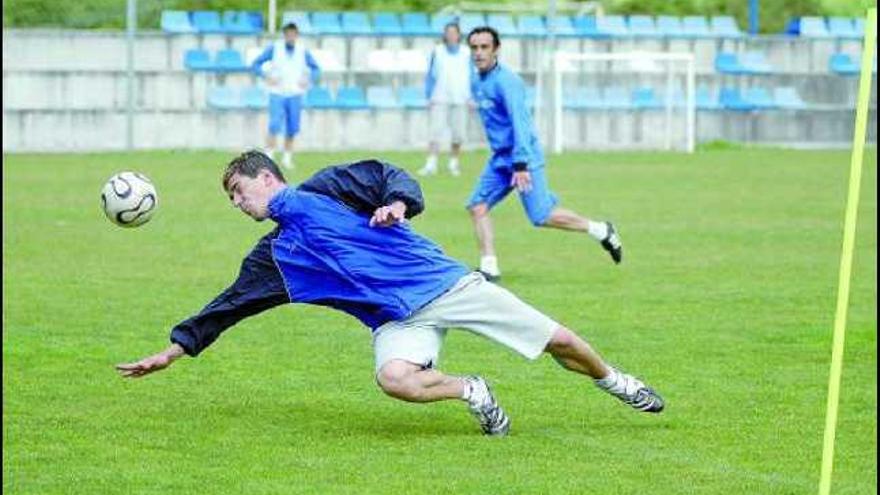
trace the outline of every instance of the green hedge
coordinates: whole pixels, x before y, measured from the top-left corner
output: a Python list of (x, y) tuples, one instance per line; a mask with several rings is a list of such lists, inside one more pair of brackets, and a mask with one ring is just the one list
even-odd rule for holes
[[(87, 29), (119, 29), (125, 26), (126, 0), (85, 0), (69, 1), (47, 0), (9, 0), (3, 2), (3, 27), (57, 27)], [(607, 12), (621, 14), (716, 15), (734, 15), (743, 29), (748, 27), (748, 0), (605, 0), (604, 4)], [(876, 6), (877, 0), (760, 0), (760, 32), (765, 33), (780, 33), (789, 18), (806, 15), (832, 15), (861, 16), (868, 6)], [(295, 2), (278, 0), (278, 12), (289, 10), (378, 10), (402, 12), (411, 11), (435, 12), (451, 2), (434, 0), (299, 0)], [(267, 1), (248, 0), (138, 0), (138, 24), (143, 29), (158, 29), (161, 10), (266, 10)], [(543, 0), (530, 2), (541, 8), (548, 3)]]

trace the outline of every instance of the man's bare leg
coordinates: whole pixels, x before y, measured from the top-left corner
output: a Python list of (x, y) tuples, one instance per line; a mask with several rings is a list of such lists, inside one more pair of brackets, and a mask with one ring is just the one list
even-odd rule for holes
[(497, 279), (500, 275), (494, 247), (494, 232), (487, 203), (480, 203), (470, 208), (471, 217), (473, 222), (476, 236), (481, 257), (480, 266), (480, 271), (490, 279)]
[(622, 246), (619, 237), (616, 232), (616, 228), (610, 222), (594, 221), (580, 215), (570, 210), (560, 207), (556, 207), (551, 212), (550, 217), (540, 226), (572, 231), (585, 232), (600, 243), (603, 248), (608, 251), (615, 263), (619, 263), (622, 259)]

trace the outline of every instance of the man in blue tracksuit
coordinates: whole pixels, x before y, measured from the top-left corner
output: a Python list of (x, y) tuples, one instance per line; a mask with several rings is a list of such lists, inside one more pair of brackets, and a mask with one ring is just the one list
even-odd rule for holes
[(478, 108), (492, 154), (467, 204), (473, 221), (481, 255), (480, 270), (490, 281), (501, 277), (494, 246), (494, 236), (489, 211), (513, 190), (517, 190), (527, 215), (533, 225), (587, 233), (601, 244), (616, 264), (622, 260), (622, 246), (614, 226), (609, 222), (589, 220), (570, 210), (558, 206), (558, 199), (549, 188), (544, 171), (545, 160), (527, 106), (523, 80), (509, 69), (498, 63), (499, 35), (492, 27), (477, 27), (468, 35), (468, 42), (478, 75), (472, 79), (472, 96)]
[(423, 211), (424, 203), (419, 185), (402, 170), (384, 162), (369, 160), (326, 168), (295, 188), (288, 186), (278, 166), (265, 154), (251, 150), (229, 162), (222, 184), (236, 208), (259, 222), (269, 218), (278, 226), (260, 240), (243, 261), (238, 279), (196, 315), (176, 325), (171, 332), (171, 345), (164, 351), (136, 362), (116, 365), (124, 377), (138, 377), (163, 369), (184, 354), (196, 356), (217, 339), (222, 332), (244, 318), (290, 301), (326, 306), (351, 314), (372, 330), (377, 383), (389, 396), (413, 402), (464, 399), (487, 435), (504, 435), (509, 431), (510, 419), (498, 405), (485, 379), (475, 376), (457, 377), (443, 374), (435, 368), (447, 328), (463, 328), (501, 343), (533, 360), (547, 351), (565, 368), (592, 377), (596, 385), (639, 411), (660, 412), (664, 406), (661, 397), (634, 377), (607, 365), (595, 351), (579, 336), (455, 260), (446, 256), (437, 244), (413, 231), (406, 221)]

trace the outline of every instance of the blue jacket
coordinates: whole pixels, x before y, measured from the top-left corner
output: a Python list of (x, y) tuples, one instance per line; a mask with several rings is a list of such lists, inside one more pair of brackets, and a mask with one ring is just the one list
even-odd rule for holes
[(494, 154), (490, 162), (493, 168), (507, 168), (518, 170), (539, 168), (544, 165), (544, 155), (537, 137), (527, 102), (524, 82), (519, 76), (499, 63), (487, 73), (480, 73), (472, 79), (472, 92), (484, 126), (488, 143)]
[[(252, 73), (259, 77), (265, 76), (262, 69), (263, 64), (271, 60), (274, 55), (274, 43), (265, 48), (257, 58), (255, 58), (250, 67)], [(320, 67), (313, 57), (310, 51), (306, 50), (305, 57), (306, 66), (310, 69), (310, 80), (312, 84), (317, 84), (320, 78), (321, 72)], [(285, 48), (289, 55), (293, 53), (296, 47), (285, 42)]]
[(180, 344), (189, 355), (196, 356), (224, 331), (242, 319), (287, 302), (300, 302), (331, 307), (355, 316), (372, 330), (389, 321), (405, 319), (445, 292), (469, 271), (464, 265), (446, 256), (436, 244), (412, 230), (408, 224), (372, 228), (367, 224), (375, 208), (400, 200), (407, 205), (406, 217), (411, 218), (423, 210), (424, 204), (419, 185), (400, 169), (375, 159), (324, 169), (296, 188), (288, 187), (276, 194), (269, 202), (270, 218), (278, 224), (277, 228), (262, 238), (243, 261), (238, 279), (196, 315), (172, 328), (171, 341)]

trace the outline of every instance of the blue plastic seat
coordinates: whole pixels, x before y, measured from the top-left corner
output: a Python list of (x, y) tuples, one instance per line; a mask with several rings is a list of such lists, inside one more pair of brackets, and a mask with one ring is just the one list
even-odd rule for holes
[(176, 34), (195, 33), (196, 29), (192, 26), (188, 12), (184, 11), (164, 10), (161, 15), (161, 28), (164, 32)]
[(247, 17), (255, 33), (259, 33), (262, 32), (265, 26), (264, 18), (262, 13), (257, 11), (242, 11), (241, 14)]
[(222, 30), (228, 34), (237, 34), (246, 35), (259, 33), (259, 31), (254, 25), (251, 20), (250, 13), (242, 11), (225, 11), (222, 16)]
[(862, 37), (857, 28), (854, 19), (845, 17), (830, 17), (828, 20), (828, 27), (829, 33), (833, 36), (846, 39), (857, 39)]
[(547, 20), (547, 26), (548, 34), (552, 23), (553, 30), (556, 36), (565, 37), (570, 37), (578, 35), (575, 30), (571, 16), (563, 15), (557, 15), (554, 21)]
[(403, 32), (399, 17), (396, 13), (385, 12), (374, 13), (373, 20), (373, 30), (375, 34), (387, 36), (400, 36)]
[(702, 38), (711, 37), (712, 33), (710, 29), (709, 24), (706, 18), (701, 16), (687, 16), (682, 19), (682, 35), (689, 38)]
[(252, 109), (264, 109), (268, 107), (269, 96), (266, 90), (258, 86), (251, 86), (241, 89), (241, 100), (244, 107)]
[(739, 90), (735, 88), (726, 87), (721, 89), (719, 96), (719, 103), (726, 109), (737, 111), (750, 111), (754, 109), (754, 106), (743, 97)]
[(710, 21), (711, 34), (716, 37), (725, 38), (738, 38), (744, 36), (736, 21), (732, 16), (713, 16)]
[(343, 28), (340, 20), (340, 16), (338, 12), (313, 12), (311, 16), (312, 26), (317, 34), (324, 35), (339, 35), (343, 34)]
[(535, 15), (520, 15), (517, 20), (517, 25), (520, 35), (530, 37), (542, 37), (547, 35), (547, 29), (543, 16)]
[(809, 17), (801, 17), (799, 25), (799, 33), (801, 37), (818, 38), (828, 38), (833, 36), (828, 30), (825, 20), (821, 17), (807, 16)]
[(723, 108), (719, 101), (718, 97), (710, 92), (709, 88), (701, 85), (702, 86), (697, 87), (695, 96), (697, 109), (702, 110), (719, 110)]
[(191, 16), (192, 23), (193, 25), (199, 33), (224, 33), (219, 12), (215, 11), (194, 11)]
[(335, 104), (331, 94), (327, 88), (318, 86), (319, 87), (311, 87), (306, 93), (304, 100), (304, 108), (325, 109), (335, 108)]
[(855, 31), (859, 38), (863, 38), (865, 34), (865, 18), (855, 18), (854, 23), (854, 27)]
[(800, 18), (795, 17), (788, 20), (786, 24), (784, 29), (783, 34), (791, 36), (800, 36)]
[(681, 18), (674, 16), (658, 16), (656, 24), (658, 34), (667, 37), (680, 37), (684, 36), (684, 30)]
[(208, 89), (207, 96), (207, 103), (209, 107), (222, 110), (240, 109), (245, 107), (236, 88), (225, 86), (216, 86)]
[(634, 108), (637, 109), (646, 110), (659, 109), (663, 107), (661, 100), (657, 96), (653, 88), (647, 87), (641, 87), (632, 91), (632, 103)]
[(466, 36), (474, 28), (486, 25), (486, 16), (481, 13), (465, 13), (459, 17), (459, 26), (463, 36)]
[(366, 100), (369, 107), (379, 109), (394, 109), (401, 108), (402, 104), (397, 99), (391, 86), (372, 86), (367, 88), (366, 95)]
[(601, 34), (612, 37), (621, 36), (627, 36), (630, 34), (624, 17), (619, 15), (605, 15), (597, 18), (597, 28)]
[(577, 16), (572, 21), (576, 35), (584, 37), (595, 38), (603, 37), (599, 31), (597, 25), (596, 16)]
[(424, 93), (424, 89), (416, 86), (408, 86), (400, 88), (398, 96), (400, 103), (404, 108), (413, 109), (422, 109), (427, 107), (427, 99)]
[(487, 21), (488, 25), (494, 28), (502, 36), (515, 36), (519, 35), (519, 32), (514, 21), (512, 16), (508, 14), (489, 14), (487, 17)]
[(779, 108), (795, 110), (808, 108), (807, 104), (801, 97), (795, 87), (775, 87), (773, 93), (773, 98), (776, 104)]
[(763, 52), (759, 51), (749, 51), (741, 55), (740, 62), (746, 73), (756, 75), (762, 75), (771, 74), (775, 72), (772, 66), (766, 58)]
[(426, 36), (436, 34), (431, 27), (428, 15), (425, 13), (403, 13), (401, 29), (402, 34), (410, 36)]
[(571, 89), (565, 93), (563, 101), (564, 108), (576, 109), (581, 110), (598, 109), (603, 108), (603, 104), (601, 96), (598, 89), (592, 86), (576, 87)]
[(860, 72), (860, 67), (848, 54), (839, 52), (831, 55), (829, 59), (829, 70), (834, 73), (847, 76), (854, 75), (858, 75)]
[(368, 35), (373, 34), (373, 27), (366, 12), (360, 12), (346, 11), (341, 14), (341, 24), (343, 34), (352, 35)]
[(242, 56), (240, 52), (234, 49), (224, 49), (218, 51), (214, 62), (214, 70), (224, 72), (248, 71), (248, 68), (245, 64)]
[(740, 62), (738, 57), (735, 53), (727, 52), (719, 52), (715, 58), (714, 64), (716, 71), (726, 74), (744, 74), (747, 72)]
[(744, 98), (748, 103), (752, 105), (755, 110), (766, 110), (775, 109), (777, 106), (774, 99), (766, 88), (760, 87), (750, 87), (745, 91)]
[(654, 37), (658, 35), (656, 24), (651, 16), (643, 15), (633, 15), (629, 17), (628, 22), (629, 31), (632, 36), (641, 37)]
[(604, 108), (610, 109), (621, 110), (632, 109), (633, 107), (631, 95), (627, 90), (620, 86), (610, 86), (604, 88), (602, 98), (602, 104)]
[(299, 33), (306, 35), (318, 34), (307, 13), (300, 11), (285, 11), (282, 16), (280, 28), (290, 23), (293, 23), (297, 26)]
[(361, 110), (368, 109), (367, 101), (363, 89), (356, 86), (339, 87), (335, 102), (337, 108), (349, 110)]
[(207, 50), (201, 49), (189, 49), (184, 54), (184, 64), (185, 68), (195, 71), (206, 71), (214, 69), (214, 65)]

